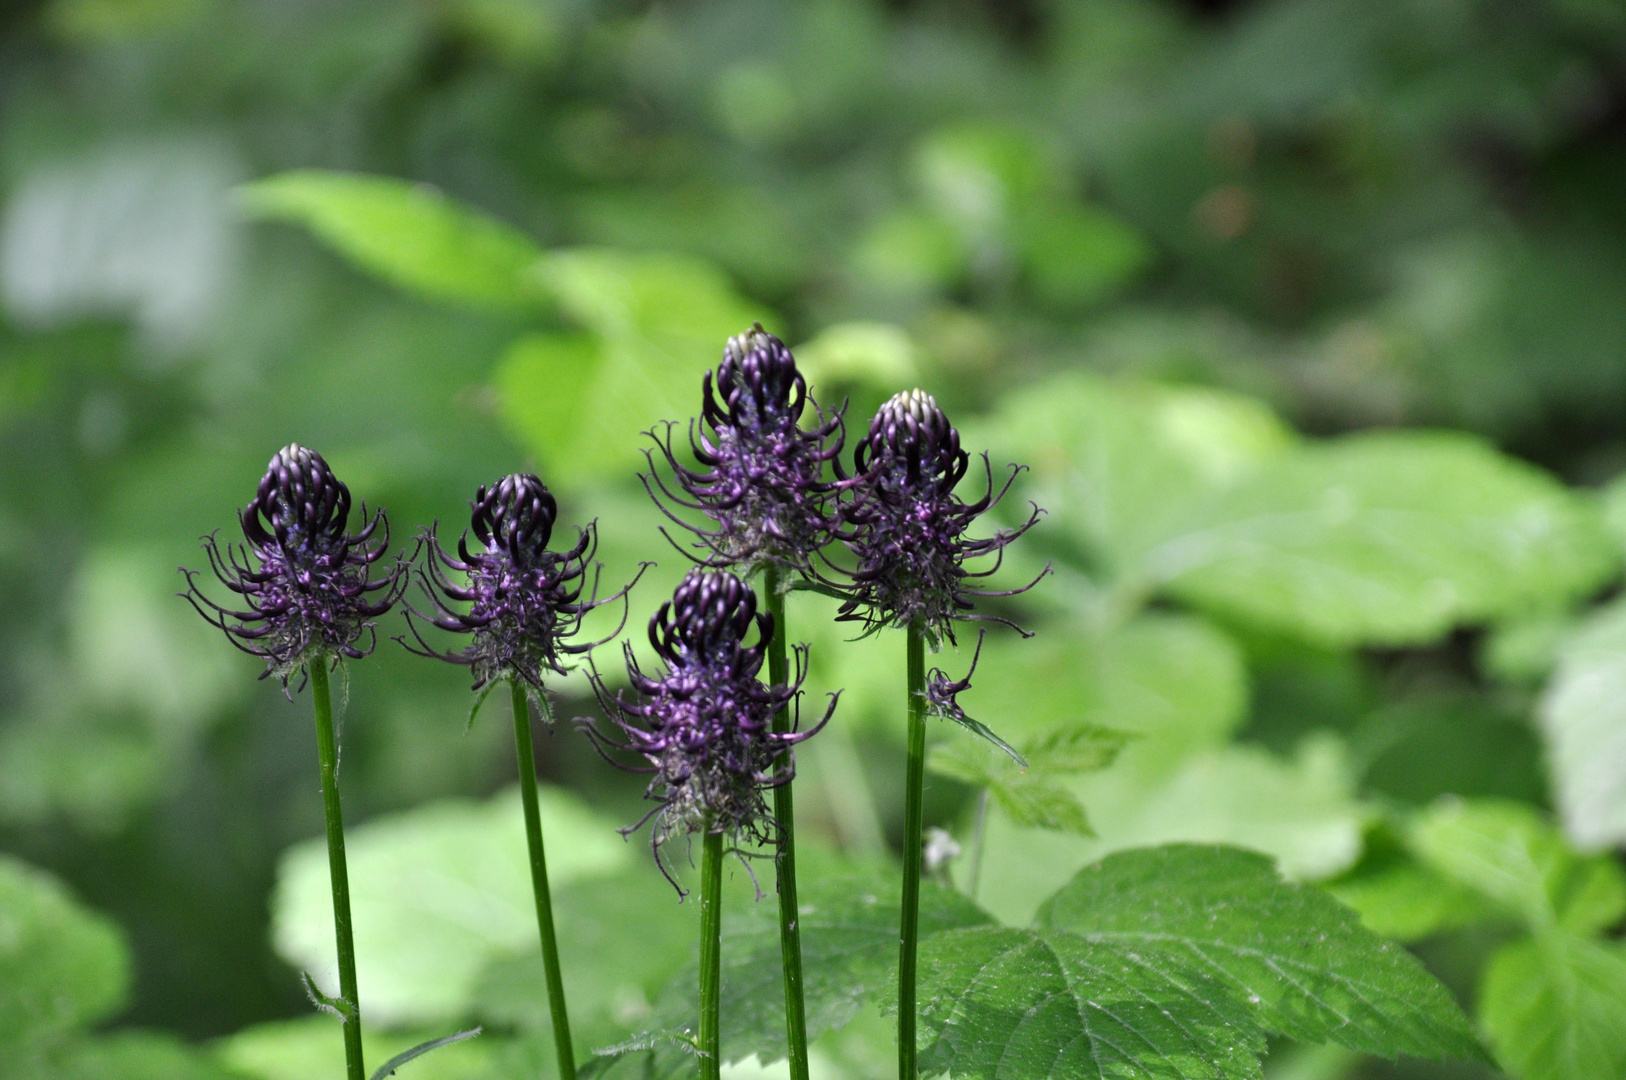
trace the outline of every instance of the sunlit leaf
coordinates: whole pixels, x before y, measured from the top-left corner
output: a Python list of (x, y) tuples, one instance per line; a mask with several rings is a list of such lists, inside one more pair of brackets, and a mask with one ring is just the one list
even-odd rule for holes
[(531, 278), (585, 334), (530, 336), (516, 343), (494, 373), (503, 417), (511, 433), (546, 464), (550, 475), (568, 483), (606, 476), (629, 476), (644, 466), (641, 450), (651, 444), (641, 433), (678, 420), (677, 439), (686, 438), (686, 419), (699, 413), (701, 373), (717, 364), (726, 340), (766, 314), (744, 302), (714, 265), (689, 257), (578, 249), (551, 253), (538, 262)]
[(1591, 507), (1536, 469), (1503, 456), (1478, 440), (1458, 434), (1389, 432), (1350, 436), (1286, 454), (1249, 479), (1211, 499), (1182, 532), (1159, 543), (1146, 557), (1147, 573), (1181, 598), (1259, 625), (1331, 645), (1406, 644), (1432, 640), (1453, 626), (1562, 602), (1584, 594), (1613, 572), (1619, 560)]
[[(449, 801), (433, 803), (347, 830), (347, 852), (358, 963), (358, 987), (363, 1019), (399, 1024), (453, 1021), (466, 1012), (481, 971), (492, 958), (537, 947), (537, 932), (528, 858), (517, 789), (484, 803)], [(308, 969), (330, 994), (336, 987), (331, 896), (325, 842), (315, 838), (285, 853), (273, 902), (273, 938), (278, 951), (292, 963)], [(560, 888), (577, 879), (608, 873), (629, 862), (631, 853), (608, 822), (560, 789), (544, 787), (541, 792), (542, 821), (551, 883)]]
[(507, 224), (448, 198), (433, 187), (388, 177), (309, 170), (283, 173), (239, 188), (242, 206), (254, 216), (300, 224), (365, 270), (411, 292), (430, 298), (497, 308), (521, 308), (538, 304), (543, 297), (527, 274), (543, 251), (532, 241)]
[(1559, 932), (1549, 932), (1506, 946), (1492, 957), (1481, 980), (1479, 1018), (1499, 1061), (1517, 1080), (1589, 1080), (1626, 1074), (1626, 1025), (1621, 1024), (1621, 1002), (1626, 1000), (1626, 948), (1615, 942), (1594, 942)]
[(1589, 850), (1626, 843), (1626, 604), (1615, 603), (1603, 608), (1559, 645), (1557, 669), (1540, 703), (1539, 714), (1547, 745), (1556, 803), (1566, 832), (1574, 843)]
[(1409, 831), (1408, 845), (1425, 865), (1493, 901), (1504, 913), (1521, 919), (1535, 932), (1559, 926), (1573, 933), (1590, 933), (1612, 924), (1626, 913), (1626, 874), (1610, 856), (1581, 856), (1568, 847), (1561, 836), (1534, 808), (1516, 802), (1487, 800), (1465, 801), (1446, 799), (1417, 816)]

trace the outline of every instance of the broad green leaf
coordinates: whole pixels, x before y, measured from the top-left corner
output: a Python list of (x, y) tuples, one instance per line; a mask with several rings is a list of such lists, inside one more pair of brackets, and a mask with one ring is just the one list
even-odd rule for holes
[(117, 1012), (124, 1003), (130, 983), (130, 961), (121, 930), (107, 918), (83, 907), (50, 875), (8, 855), (0, 854), (0, 993), (0, 1060), (32, 1062), (55, 1042), (77, 1030), (90, 1027)]
[(1039, 203), (1021, 216), (1017, 229), (1028, 276), (1038, 297), (1049, 305), (1063, 309), (1098, 302), (1132, 281), (1152, 262), (1154, 250), (1136, 230), (1118, 218), (1098, 207), (1049, 200)]
[[(453, 1022), (466, 1013), (479, 975), (492, 958), (537, 947), (537, 930), (518, 789), (512, 789), (482, 804), (450, 799), (364, 824), (347, 832), (347, 852), (358, 963), (358, 987), (363, 1019), (392, 1024)], [(330, 994), (336, 990), (331, 898), (325, 842), (313, 838), (284, 854), (273, 900), (273, 939), (278, 952), (294, 966), (310, 971)], [(582, 878), (609, 873), (630, 861), (631, 853), (608, 822), (563, 790), (544, 786), (541, 791), (542, 821), (551, 883), (557, 888)]]
[(1152, 1076), (1175, 1078), (1257, 1076), (1267, 1033), (1384, 1055), (1484, 1057), (1465, 1020), (1447, 992), (1405, 950), (1362, 929), (1355, 915), (1318, 890), (1283, 882), (1267, 857), (1230, 848), (1174, 845), (1118, 853), (1083, 871), (1042, 906), (1032, 930), (963, 928), (932, 935), (922, 945), (923, 1068), (971, 1078)]
[(1626, 1002), (1626, 948), (1619, 943), (1591, 941), (1554, 931), (1508, 945), (1493, 956), (1482, 977), (1478, 1017), (1500, 1063), (1518, 1080), (1588, 1080), (1626, 1075), (1626, 1023), (1622, 1023), (1622, 1002)]
[(1287, 453), (1198, 510), (1180, 533), (1161, 542), (1145, 557), (1147, 574), (1181, 599), (1256, 625), (1333, 646), (1421, 643), (1435, 639), (1453, 626), (1560, 604), (1595, 589), (1620, 562), (1592, 507), (1534, 468), (1507, 458), (1475, 438), (1454, 433), (1385, 432), (1350, 436)]
[(601, 477), (629, 475), (643, 467), (642, 449), (651, 446), (643, 431), (664, 429), (663, 420), (679, 421), (674, 431), (681, 450), (688, 418), (699, 414), (701, 374), (717, 363), (727, 338), (744, 330), (764, 314), (742, 300), (715, 265), (687, 257), (581, 249), (548, 253), (535, 267), (533, 279), (585, 335), (547, 334), (521, 338), (500, 363), (494, 377), (504, 421), (519, 443), (539, 457), (551, 476), (570, 484)]
[(1410, 849), (1425, 865), (1491, 900), (1506, 914), (1520, 918), (1535, 932), (1558, 926), (1575, 933), (1592, 933), (1618, 920), (1626, 911), (1626, 873), (1608, 856), (1580, 856), (1567, 847), (1558, 832), (1526, 804), (1488, 800), (1467, 802), (1447, 799), (1418, 814), (1407, 836)]
[(1191, 962), (1167, 961), (1158, 951), (1068, 933), (1046, 934), (1007, 928), (967, 929), (926, 939), (920, 949), (920, 1062), (924, 1074), (947, 1072), (967, 1080), (1142, 1077), (1199, 1080), (1259, 1076), (1258, 1059), (1267, 1045), (1248, 1008)]
[(1113, 381), (1073, 371), (1009, 395), (985, 427), (968, 432), (968, 445), (987, 444), (996, 462), (1013, 461), (1031, 466), (1033, 478), (1025, 492), (1051, 515), (1047, 533), (1063, 532), (1076, 539), (1084, 558), (1113, 578), (1137, 585), (1146, 575), (1145, 560), (1157, 546), (1186, 532), (1193, 506), (1209, 495), (1243, 479), (1293, 446), (1293, 434), (1261, 401), (1215, 390)]
[(1129, 948), (1193, 957), (1250, 1007), (1263, 1030), (1308, 1042), (1333, 1041), (1350, 1048), (1390, 1057), (1403, 1053), (1426, 1057), (1482, 1055), (1464, 1019), (1448, 994), (1407, 951), (1361, 928), (1355, 915), (1318, 889), (1283, 882), (1270, 858), (1233, 848), (1172, 845), (1119, 853), (1086, 870), (1042, 906), (1035, 925)]
[(1587, 850), (1617, 846), (1626, 841), (1626, 603), (1616, 602), (1602, 609), (1559, 646), (1557, 670), (1539, 705), (1539, 719), (1546, 739), (1555, 800), (1567, 835), (1578, 846)]
[[(345, 1057), (340, 1023), (324, 1015), (255, 1025), (226, 1037), (217, 1046), (217, 1057), (235, 1073), (252, 1080), (312, 1080), (345, 1075)], [(404, 1080), (496, 1080), (496, 1038), (483, 1037), (452, 1045), (421, 1058), (400, 1073)], [(370, 1026), (363, 1020), (363, 1054), (371, 1068), (425, 1040), (425, 1034), (380, 1031), (377, 1024)]]
[(498, 308), (535, 306), (543, 297), (526, 275), (543, 251), (531, 240), (508, 225), (446, 197), (432, 187), (388, 177), (309, 170), (283, 173), (239, 188), (242, 205), (255, 216), (301, 224), (352, 262), (397, 286), (428, 298)]
[[(1096, 836), (1088, 838), (1018, 828), (1002, 813), (989, 814), (978, 902), (1007, 922), (1030, 918), (1039, 898), (1056, 889), (1080, 869), (1112, 851), (1170, 842), (1222, 843), (1248, 847), (1274, 856), (1292, 877), (1314, 879), (1329, 877), (1347, 869), (1358, 858), (1366, 813), (1355, 800), (1354, 782), (1337, 739), (1324, 734), (1305, 741), (1294, 759), (1284, 759), (1256, 746), (1233, 746), (1192, 754), (1168, 775), (1143, 775), (1121, 764), (1067, 783), (1087, 812)], [(1128, 759), (1141, 749), (1132, 741), (1123, 755)]]

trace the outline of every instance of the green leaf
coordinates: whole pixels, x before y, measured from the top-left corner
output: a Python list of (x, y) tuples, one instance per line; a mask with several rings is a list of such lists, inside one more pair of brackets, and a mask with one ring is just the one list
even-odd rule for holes
[[(493, 957), (536, 949), (537, 933), (528, 858), (517, 788), (482, 804), (450, 799), (368, 822), (347, 832), (347, 851), (358, 962), (359, 998), (364, 1019), (391, 1024), (453, 1021), (466, 1013), (480, 973)], [(273, 900), (273, 941), (279, 953), (291, 963), (309, 970), (332, 992), (335, 968), (331, 899), (325, 843), (315, 838), (290, 849), (282, 859)], [(614, 824), (585, 808), (574, 795), (545, 785), (541, 790), (542, 820), (551, 880), (555, 887), (616, 870), (630, 860), (631, 851), (614, 832)]]
[(920, 1062), (923, 1074), (946, 1072), (967, 1080), (1027, 1080), (1044, 1077), (1115, 1078), (1128, 1076), (1190, 1080), (1259, 1076), (1258, 1059), (1267, 1044), (1247, 1009), (1191, 964), (1160, 963), (1162, 956), (1066, 933), (1050, 935), (1015, 929), (985, 927), (927, 938), (920, 948)]
[(1626, 843), (1626, 769), (1620, 766), (1626, 758), (1626, 602), (1617, 601), (1598, 611), (1582, 627), (1559, 646), (1557, 670), (1539, 705), (1539, 719), (1546, 738), (1555, 799), (1567, 835), (1580, 847), (1591, 850)]
[(1355, 915), (1318, 890), (1282, 882), (1269, 858), (1235, 848), (1174, 845), (1118, 853), (1085, 870), (1042, 906), (1033, 930), (978, 928), (942, 932), (922, 941), (923, 1070), (1002, 1080), (1057, 1076), (1116, 1077), (1128, 1075), (1175, 1078), (1257, 1076), (1267, 1033), (1384, 1055), (1484, 1057), (1465, 1020), (1447, 992), (1408, 953), (1361, 928)]
[(388, 177), (300, 169), (239, 187), (243, 207), (254, 216), (302, 225), (355, 264), (397, 286), (428, 298), (502, 309), (535, 306), (543, 296), (526, 275), (543, 252), (534, 242), (508, 225), (446, 197), (432, 187)]
[(1626, 947), (1614, 942), (1593, 942), (1559, 932), (1542, 934), (1507, 946), (1494, 955), (1481, 978), (1479, 1018), (1499, 1061), (1517, 1080), (1588, 1080), (1626, 1075), (1626, 1024), (1622, 1024), (1622, 1002), (1626, 1000)]
[(1559, 833), (1532, 808), (1520, 803), (1487, 800), (1465, 801), (1446, 798), (1419, 814), (1409, 829), (1408, 846), (1419, 860), (1440, 874), (1474, 890), (1538, 933), (1558, 926), (1575, 933), (1590, 933), (1616, 922), (1626, 911), (1626, 873), (1609, 856), (1580, 856), (1567, 847)]
[(370, 1080), (382, 1080), (395, 1074), (400, 1067), (430, 1052), (479, 1036), (483, 1030), (477, 1027), (422, 1042), (393, 1056), (372, 1073)]
[(1213, 497), (1182, 531), (1149, 550), (1144, 564), (1150, 577), (1184, 600), (1256, 625), (1331, 646), (1414, 644), (1433, 640), (1454, 626), (1556, 605), (1588, 593), (1612, 573), (1620, 561), (1593, 508), (1537, 469), (1504, 456), (1476, 438), (1453, 433), (1385, 432), (1345, 437), (1285, 454), (1236, 486)]
[(1399, 854), (1372, 860), (1370, 849), (1356, 870), (1324, 886), (1331, 895), (1360, 914), (1363, 925), (1375, 933), (1403, 941), (1416, 941), (1438, 932), (1482, 921), (1491, 913), (1480, 894)]
[(1318, 889), (1285, 883), (1267, 857), (1233, 848), (1171, 845), (1120, 853), (1083, 872), (1041, 908), (1035, 925), (1133, 949), (1197, 958), (1199, 967), (1212, 972), (1251, 1010), (1263, 1030), (1307, 1042), (1331, 1042), (1378, 1055), (1483, 1057), (1465, 1020), (1445, 989), (1405, 950), (1361, 928), (1355, 915)]
[[(545, 334), (521, 338), (501, 361), (494, 376), (503, 420), (516, 439), (544, 462), (550, 476), (569, 483), (630, 474), (643, 466), (644, 431), (697, 413), (699, 376), (717, 361), (726, 338), (750, 326), (763, 312), (746, 304), (714, 265), (687, 257), (582, 249), (550, 253), (537, 263), (534, 279), (584, 335)], [(675, 429), (681, 446), (684, 428)]]
[(1114, 578), (1136, 585), (1144, 578), (1147, 553), (1186, 531), (1193, 505), (1243, 479), (1293, 446), (1293, 433), (1260, 401), (1216, 390), (1114, 381), (1073, 371), (1005, 397), (984, 430), (968, 432), (968, 445), (987, 444), (995, 460), (1020, 462), (1032, 467), (1032, 480), (1025, 493), (1045, 508), (1060, 531), (1076, 539), (1087, 562)]
[(855, 383), (890, 391), (916, 383), (920, 377), (914, 342), (904, 330), (892, 324), (869, 322), (848, 322), (826, 327), (811, 340), (795, 348), (798, 367), (808, 380), (812, 390), (822, 403), (834, 386)]
[(117, 1012), (124, 1003), (130, 983), (130, 961), (122, 934), (112, 921), (80, 905), (55, 878), (8, 855), (0, 854), (0, 988), (0, 1059), (27, 1062), (73, 1031), (90, 1027)]

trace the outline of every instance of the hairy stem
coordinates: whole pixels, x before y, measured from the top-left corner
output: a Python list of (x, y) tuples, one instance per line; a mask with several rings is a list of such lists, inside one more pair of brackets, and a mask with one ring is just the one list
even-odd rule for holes
[[(772, 790), (779, 838), (775, 860), (778, 896), (788, 1055), (791, 1080), (808, 1080), (808, 1060), (795, 855), (794, 802), (791, 780), (787, 777)], [(780, 571), (771, 565), (765, 572), (764, 586), (768, 607), (774, 621), (774, 634), (769, 643), (769, 677), (772, 684), (786, 684), (789, 678), (784, 597), (780, 589)], [(775, 713), (773, 730), (777, 733), (789, 733), (791, 726), (789, 703)], [(786, 776), (795, 766), (789, 750), (775, 762), (775, 775)]]
[(330, 869), (341, 998), (347, 1009), (342, 1025), (345, 1048), (347, 1080), (365, 1080), (355, 959), (341, 804), (337, 781), (338, 751), (333, 719), (326, 657), (311, 661), (308, 667), (315, 717)]
[(903, 849), (904, 870), (900, 938), (898, 1040), (900, 1080), (916, 1080), (916, 969), (919, 895), (923, 853), (923, 802), (926, 704), (923, 636), (919, 628), (912, 626), (907, 630), (908, 746), (906, 785), (905, 830)]
[(700, 899), (701, 922), (700, 969), (699, 1080), (720, 1080), (720, 943), (721, 870), (723, 851), (721, 833), (707, 832), (704, 836)]
[(574, 1080), (576, 1073), (567, 1007), (560, 968), (538, 801), (538, 787), (527, 695), (519, 680), (510, 680), (516, 750), (535, 904), (546, 978), (549, 1006), (561, 1080)]

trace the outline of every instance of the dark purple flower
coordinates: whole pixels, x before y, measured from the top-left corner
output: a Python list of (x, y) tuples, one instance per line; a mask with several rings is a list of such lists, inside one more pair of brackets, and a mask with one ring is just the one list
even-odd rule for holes
[[(596, 527), (590, 522), (567, 551), (548, 550), (557, 514), (557, 502), (539, 478), (531, 474), (513, 474), (490, 486), (481, 486), (472, 502), (471, 528), (481, 547), (471, 553), (466, 532), (458, 539), (455, 557), (444, 550), (433, 527), (423, 536), (429, 554), (418, 574), (434, 609), (426, 613), (408, 607), (408, 622), (419, 649), (399, 638), (412, 652), (471, 667), (476, 691), (501, 678), (518, 680), (539, 695), (546, 670), (564, 675), (569, 657), (584, 654), (598, 643), (570, 643), (588, 612), (625, 596), (631, 585), (603, 599), (596, 597), (596, 574), (589, 590), (587, 572), (597, 547)], [(439, 652), (424, 639), (414, 618), (451, 632), (473, 635), (469, 646), (457, 652)], [(466, 585), (453, 584), (446, 571), (466, 576)], [(466, 613), (453, 607), (467, 604)]]
[[(919, 628), (931, 642), (954, 641), (953, 621), (999, 618), (975, 613), (974, 597), (1010, 596), (1032, 587), (1036, 581), (1016, 590), (992, 591), (969, 588), (969, 583), (998, 571), (1006, 547), (1035, 523), (1041, 512), (1036, 506), (1026, 522), (1014, 530), (1000, 530), (983, 540), (966, 537), (974, 520), (1004, 497), (1020, 468), (1013, 466), (1011, 476), (996, 493), (987, 454), (982, 455), (987, 480), (986, 494), (967, 504), (954, 491), (969, 469), (969, 455), (961, 448), (959, 436), (931, 395), (917, 389), (895, 395), (878, 410), (863, 441), (854, 448), (854, 476), (842, 481), (841, 527), (836, 533), (856, 558), (838, 619), (864, 622), (868, 632), (889, 625)], [(967, 570), (966, 560), (995, 555), (994, 564), (978, 571)]]
[[(805, 430), (799, 425), (811, 397), (789, 349), (758, 325), (728, 341), (721, 364), (704, 377), (701, 423), (690, 422), (691, 451), (704, 470), (691, 469), (679, 462), (672, 444), (672, 424), (667, 424), (664, 439), (651, 433), (683, 493), (675, 494), (658, 476), (649, 450), (650, 472), (643, 481), (668, 517), (695, 535), (701, 565), (737, 568), (747, 574), (768, 565), (806, 572), (813, 554), (830, 541), (834, 524), (828, 504), (834, 486), (824, 479), (827, 465), (841, 452), (844, 430), (841, 409), (827, 415), (814, 403), (815, 425)], [(701, 529), (680, 517), (668, 504), (700, 512), (714, 527)]]
[[(398, 562), (382, 577), (372, 578), (372, 567), (384, 556), (388, 543), (388, 524), (382, 509), (369, 518), (363, 504), (359, 532), (346, 533), (351, 506), (351, 494), (318, 453), (292, 443), (273, 456), (255, 497), (239, 516), (246, 544), (220, 547), (214, 534), (203, 539), (212, 570), (227, 588), (242, 597), (243, 611), (216, 604), (199, 589), (195, 572), (182, 568), (189, 588), (182, 595), (238, 647), (267, 661), (265, 675), (276, 674), (287, 688), (289, 678), (307, 664), (334, 657), (361, 658), (373, 649), (375, 623), (399, 598), (405, 582), (404, 565)], [(370, 636), (366, 649), (357, 646), (364, 633)]]
[[(631, 702), (609, 693), (595, 670), (594, 681), (599, 698), (620, 735), (610, 738), (583, 722), (600, 747), (637, 753), (648, 763), (633, 770), (653, 774), (647, 796), (661, 804), (627, 833), (654, 819), (652, 842), (661, 868), (660, 847), (670, 838), (695, 832), (728, 834), (734, 841), (771, 842), (776, 831), (763, 792), (792, 779), (793, 769), (774, 772), (775, 761), (821, 728), (835, 708), (835, 695), (823, 719), (812, 730), (776, 733), (771, 729), (775, 712), (796, 698), (805, 674), (805, 648), (796, 648), (796, 676), (792, 684), (769, 685), (757, 679), (775, 628), (771, 614), (757, 611), (757, 596), (741, 579), (726, 571), (694, 568), (651, 619), (647, 637), (667, 670), (657, 677), (643, 673), (629, 644), (623, 644), (629, 679), (640, 700)], [(753, 626), (756, 643), (745, 644)]]

